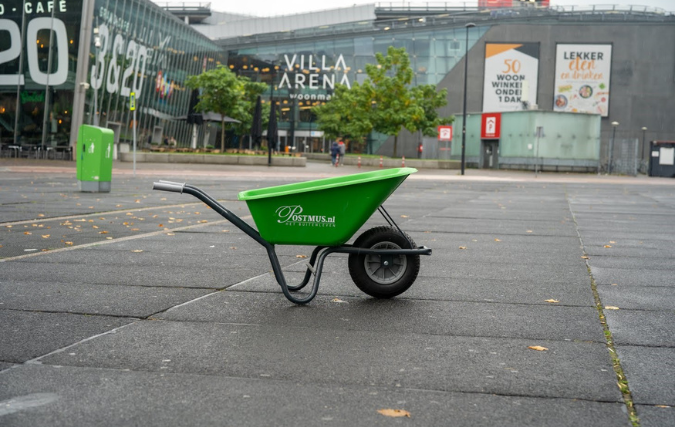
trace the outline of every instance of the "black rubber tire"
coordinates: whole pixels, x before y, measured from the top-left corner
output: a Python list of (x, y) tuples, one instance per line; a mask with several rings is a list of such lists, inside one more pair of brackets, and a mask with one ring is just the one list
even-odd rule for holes
[[(382, 261), (377, 255), (363, 255), (350, 254), (348, 261), (349, 271), (353, 281), (360, 290), (369, 295), (376, 298), (391, 298), (405, 292), (414, 282), (419, 272), (420, 266), (420, 255), (400, 255), (394, 258), (400, 264), (392, 263), (400, 267), (394, 271), (390, 270), (390, 277), (374, 280), (375, 272), (381, 270), (377, 263)], [(377, 247), (394, 249), (395, 248), (409, 249), (411, 244), (416, 247), (414, 241), (406, 234), (407, 240), (394, 227), (380, 226), (366, 231), (355, 240), (354, 247), (373, 248)]]

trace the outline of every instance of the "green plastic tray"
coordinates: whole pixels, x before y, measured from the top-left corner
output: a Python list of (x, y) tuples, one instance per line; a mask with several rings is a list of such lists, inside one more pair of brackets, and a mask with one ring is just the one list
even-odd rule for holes
[(395, 168), (265, 188), (239, 192), (238, 199), (246, 201), (259, 232), (264, 239), (272, 244), (327, 246), (341, 245), (348, 241), (373, 213), (396, 189), (410, 174), (417, 172), (415, 168)]

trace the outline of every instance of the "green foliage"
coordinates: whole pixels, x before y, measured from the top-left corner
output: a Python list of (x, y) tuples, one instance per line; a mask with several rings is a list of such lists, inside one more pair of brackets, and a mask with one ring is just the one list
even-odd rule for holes
[[(263, 83), (252, 82), (246, 77), (239, 77), (228, 68), (220, 64), (218, 67), (196, 76), (189, 76), (186, 80), (186, 86), (192, 89), (198, 89), (202, 90), (196, 109), (201, 112), (215, 112), (239, 120), (239, 124), (228, 124), (239, 134), (245, 134), (250, 132), (252, 118), (256, 97), (265, 91), (267, 86)], [(221, 141), (221, 150), (224, 150), (224, 137), (227, 125), (224, 121), (220, 124), (222, 128)], [(269, 117), (269, 107), (263, 110), (263, 117)]]
[(314, 108), (319, 128), (330, 138), (346, 137), (352, 139), (362, 139), (374, 130), (381, 133), (394, 136), (394, 156), (396, 156), (398, 135), (403, 128), (411, 132), (421, 131), (425, 136), (436, 136), (437, 125), (453, 123), (455, 117), (438, 117), (437, 109), (446, 105), (447, 90), (437, 91), (435, 85), (410, 86), (414, 75), (406, 49), (389, 46), (386, 57), (380, 53), (376, 54), (377, 64), (366, 64), (366, 71), (368, 78), (360, 85), (355, 83), (351, 89), (339, 84), (331, 100), (324, 105)]

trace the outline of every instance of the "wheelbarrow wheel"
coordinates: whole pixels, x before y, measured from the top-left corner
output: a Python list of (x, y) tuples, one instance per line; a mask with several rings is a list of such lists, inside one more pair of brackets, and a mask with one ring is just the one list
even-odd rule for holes
[[(390, 298), (405, 292), (414, 282), (418, 274), (420, 266), (420, 255), (402, 255), (350, 254), (348, 261), (349, 271), (353, 281), (360, 290), (367, 294), (376, 298)], [(366, 231), (356, 239), (354, 246), (363, 248), (376, 249), (409, 249), (411, 244), (416, 247), (415, 243), (408, 235), (404, 237), (393, 227), (380, 226)]]

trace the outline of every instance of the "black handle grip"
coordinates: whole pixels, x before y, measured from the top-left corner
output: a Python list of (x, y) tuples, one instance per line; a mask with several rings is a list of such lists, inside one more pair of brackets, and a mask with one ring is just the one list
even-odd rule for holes
[(153, 182), (153, 190), (167, 191), (172, 192), (182, 193), (186, 183), (178, 183), (165, 181)]

